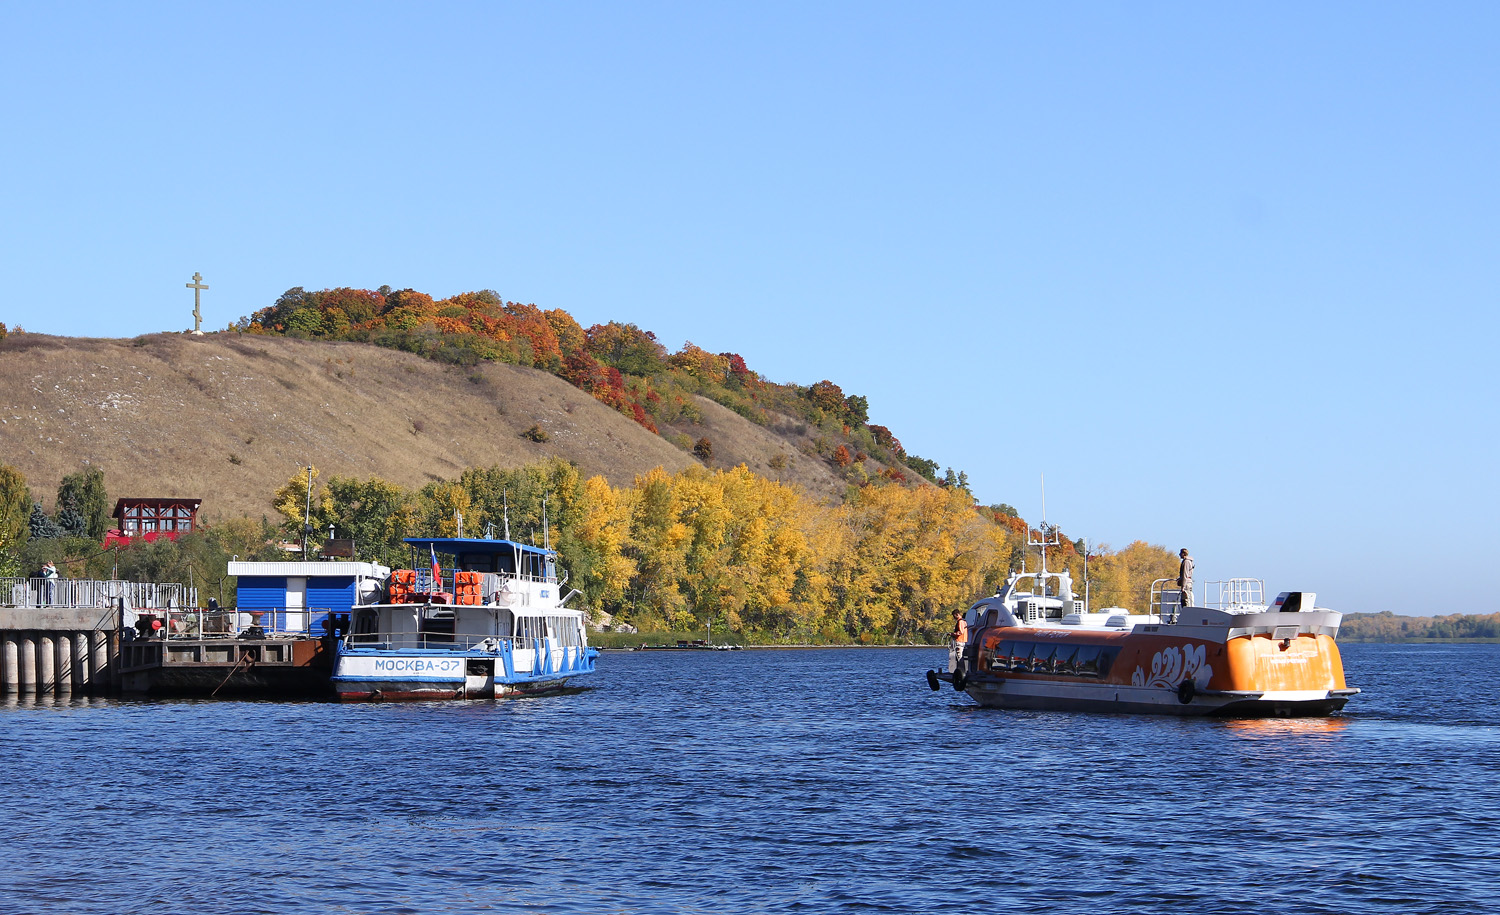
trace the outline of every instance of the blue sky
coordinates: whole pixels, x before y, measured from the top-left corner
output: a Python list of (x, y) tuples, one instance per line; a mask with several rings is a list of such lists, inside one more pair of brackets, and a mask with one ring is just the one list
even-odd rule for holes
[(1316, 589), (1326, 607), (1413, 613), (1500, 612), (1496, 589), (1480, 585), (1497, 538), (1495, 363), (1500, 236), (1499, 8), (1492, 4), (883, 3), (638, 3), (0, 5), (0, 96), (7, 139), (0, 147), (0, 269), (10, 290), (0, 320), (45, 333), (121, 336), (191, 327), (191, 273), (204, 273), (206, 326), (220, 328), (294, 286), (412, 287), (439, 296), (481, 288), (572, 313), (584, 324), (620, 319), (654, 330), (665, 343), (736, 351), (774, 381), (829, 380), (870, 399), (872, 421), (890, 426), (911, 451), (968, 472), (978, 497), (1040, 516), (1039, 476), (1047, 474), (1049, 518), (1071, 535), (1121, 547), (1135, 538), (1195, 551), (1201, 580), (1249, 574), (1275, 590)]

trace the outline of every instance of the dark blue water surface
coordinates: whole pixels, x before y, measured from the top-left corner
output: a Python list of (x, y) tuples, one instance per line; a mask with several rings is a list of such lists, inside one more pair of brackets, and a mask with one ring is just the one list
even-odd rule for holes
[(535, 700), (354, 706), (211, 701), (11, 700), (0, 710), (0, 912), (58, 912), (527, 912), (572, 913), (830, 912), (955, 913), (1478, 912), (1500, 899), (1500, 645), (1346, 646), (1349, 683), (1365, 688), (1341, 717), (1324, 720), (1231, 721), (982, 710), (956, 692), (930, 693), (921, 674), (945, 656), (934, 649), (607, 653), (586, 691)]

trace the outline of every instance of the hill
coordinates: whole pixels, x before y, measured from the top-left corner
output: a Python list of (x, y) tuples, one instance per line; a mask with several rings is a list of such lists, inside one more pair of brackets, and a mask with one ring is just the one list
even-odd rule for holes
[[(271, 493), (308, 461), (327, 476), (380, 477), (408, 488), (454, 477), (469, 466), (517, 466), (555, 456), (574, 462), (585, 476), (601, 474), (617, 487), (658, 466), (673, 472), (700, 462), (722, 467), (743, 463), (760, 475), (798, 485), (814, 497), (839, 498), (846, 484), (813, 450), (806, 425), (777, 413), (763, 426), (694, 394), (698, 417), (671, 425), (681, 440), (710, 439), (713, 456), (705, 462), (552, 373), (498, 361), (454, 366), (402, 351), (363, 344), (224, 332), (197, 337), (165, 333), (126, 340), (12, 334), (0, 348), (0, 455), (25, 476), (35, 496), (48, 502), (62, 476), (86, 466), (103, 468), (111, 495), (202, 497), (205, 519), (272, 514)], [(524, 436), (534, 426), (546, 433), (542, 442)]]

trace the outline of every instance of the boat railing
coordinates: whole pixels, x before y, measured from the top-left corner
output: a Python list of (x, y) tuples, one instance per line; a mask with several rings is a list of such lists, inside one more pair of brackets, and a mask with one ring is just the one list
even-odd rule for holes
[[(555, 578), (515, 572), (480, 572), (483, 592), (486, 596), (485, 604), (501, 588), (508, 584), (512, 586), (512, 601), (525, 605), (530, 605), (530, 594), (527, 588), (515, 586), (527, 584), (560, 585)], [(457, 592), (455, 576), (456, 569), (440, 569), (436, 579), (430, 568), (414, 569), (414, 580), (412, 589), (415, 595), (443, 593), (453, 594)]]
[(565, 648), (586, 647), (586, 641), (580, 633), (561, 632), (552, 636), (497, 635), (492, 632), (453, 633), (424, 631), (406, 631), (379, 631), (346, 633), (342, 637), (345, 646), (351, 648), (372, 648), (384, 650), (414, 648), (441, 650), (464, 651), (483, 647), (493, 651), (500, 642), (508, 642), (513, 650), (527, 650), (550, 645)]
[[(448, 568), (439, 570), (439, 575), (436, 581), (438, 587), (434, 587), (434, 579), (432, 571), (430, 567), (414, 569), (416, 590), (430, 593), (437, 591), (453, 591), (455, 584), (454, 573), (463, 570)], [(554, 577), (541, 576), (518, 572), (480, 572), (481, 575), (493, 575), (505, 580), (540, 584), (557, 583)]]
[(140, 608), (133, 611), (134, 622), (131, 626), (139, 638), (195, 639), (202, 638), (286, 638), (325, 635), (323, 622), (333, 610), (327, 607), (309, 607), (240, 609), (211, 606), (207, 608)]
[(1193, 591), (1185, 593), (1178, 587), (1176, 578), (1155, 579), (1151, 584), (1149, 608), (1150, 614), (1161, 618), (1169, 623), (1175, 623), (1182, 606), (1193, 605)]
[(1263, 580), (1254, 578), (1234, 578), (1226, 580), (1206, 582), (1206, 593), (1213, 597), (1206, 597), (1205, 606), (1229, 612), (1264, 609), (1265, 603), (1264, 599), (1265, 589)]
[(343, 647), (353, 651), (378, 651), (397, 652), (415, 650), (466, 652), (478, 649), (494, 653), (502, 666), (496, 668), (496, 673), (512, 677), (518, 670), (515, 657), (518, 652), (533, 652), (531, 664), (521, 672), (536, 674), (546, 674), (593, 670), (590, 651), (582, 639), (565, 641), (555, 637), (499, 636), (483, 633), (453, 633), (372, 632), (349, 634), (343, 637)]

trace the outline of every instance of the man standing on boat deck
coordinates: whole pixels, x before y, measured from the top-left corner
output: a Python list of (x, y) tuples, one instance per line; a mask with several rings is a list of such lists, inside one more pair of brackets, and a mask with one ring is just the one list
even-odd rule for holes
[(1181, 593), (1180, 606), (1185, 607), (1190, 606), (1193, 596), (1193, 578), (1194, 562), (1187, 549), (1183, 547), (1180, 551), (1181, 560), (1177, 584)]
[(957, 644), (959, 652), (962, 653), (968, 640), (968, 627), (964, 610), (961, 609), (954, 612), (955, 621), (952, 636), (953, 641)]
[(954, 628), (951, 636), (953, 640), (956, 662), (953, 667), (955, 688), (962, 689), (964, 679), (967, 674), (966, 650), (969, 632), (964, 609), (954, 611)]

